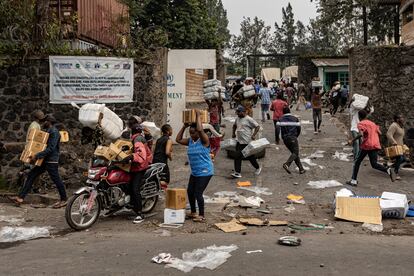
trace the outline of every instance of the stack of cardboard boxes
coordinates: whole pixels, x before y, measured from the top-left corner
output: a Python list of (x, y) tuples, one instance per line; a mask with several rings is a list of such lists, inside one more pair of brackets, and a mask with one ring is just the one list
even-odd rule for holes
[[(115, 143), (112, 143), (108, 146), (98, 146), (95, 151), (94, 154), (96, 156), (103, 157), (109, 161), (113, 161), (115, 160), (120, 161), (131, 155), (133, 150), (133, 146), (131, 142), (127, 140), (118, 139)], [(118, 164), (117, 166), (122, 169), (126, 171), (130, 171), (130, 164), (126, 164), (124, 165)], [(127, 146), (128, 150), (123, 151), (123, 146)]]
[(164, 211), (164, 224), (183, 224), (185, 220), (185, 214), (186, 202), (187, 194), (186, 189), (174, 188), (176, 189), (167, 189), (166, 194), (166, 208)]
[[(49, 133), (36, 129), (31, 129), (28, 134), (27, 139), (27, 143), (24, 150), (21, 155), (20, 160), (24, 163), (30, 163), (31, 160), (29, 158), (30, 156), (34, 157), (36, 154), (45, 150), (47, 146), (47, 142), (49, 137)], [(40, 160), (36, 160), (35, 165), (37, 166), (41, 166), (43, 162), (43, 159), (38, 159)]]

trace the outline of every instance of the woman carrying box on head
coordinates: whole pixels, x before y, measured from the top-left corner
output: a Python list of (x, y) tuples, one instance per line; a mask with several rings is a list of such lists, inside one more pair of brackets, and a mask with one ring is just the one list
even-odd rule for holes
[[(191, 207), (191, 213), (188, 217), (192, 219), (196, 222), (204, 222), (205, 220), (203, 194), (208, 184), (214, 173), (213, 164), (210, 155), (210, 145), (208, 136), (203, 130), (203, 128), (200, 116), (200, 111), (196, 110), (196, 124), (192, 124), (189, 129), (190, 134), (190, 138), (183, 138), (183, 133), (190, 125), (185, 123), (177, 135), (176, 142), (182, 145), (188, 146), (188, 151), (187, 151), (191, 172), (187, 190), (189, 202)], [(196, 200), (199, 210), (199, 216), (196, 215)]]

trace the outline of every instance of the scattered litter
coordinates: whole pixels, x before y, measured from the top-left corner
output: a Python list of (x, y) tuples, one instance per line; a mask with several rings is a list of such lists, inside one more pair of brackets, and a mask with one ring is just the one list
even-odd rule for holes
[(24, 218), (20, 218), (11, 216), (6, 216), (0, 215), (0, 222), (6, 222), (10, 224), (10, 225), (14, 225), (18, 226), (22, 225), (25, 221), (25, 219)]
[(240, 181), (236, 184), (240, 187), (247, 187), (252, 186), (251, 182), (250, 181), (246, 181), (244, 182)]
[(157, 230), (155, 230), (154, 233), (161, 237), (169, 237), (171, 236), (171, 232), (167, 230), (159, 229)]
[(246, 230), (247, 228), (239, 223), (236, 219), (234, 219), (229, 222), (225, 223), (216, 223), (215, 226), (226, 233), (236, 232)]
[(257, 209), (256, 212), (267, 214), (272, 214), (272, 212), (268, 209)]
[(252, 251), (246, 251), (247, 254), (258, 253), (263, 253), (263, 251), (261, 250), (254, 250)]
[(312, 159), (323, 158), (324, 156), (325, 151), (317, 150), (317, 151), (313, 153), (308, 157)]
[(287, 206), (289, 207), (284, 208), (284, 210), (290, 213), (294, 211), (295, 211), (295, 207), (292, 205)]
[(353, 148), (351, 147), (345, 147), (344, 146), (343, 151), (353, 151)]
[(368, 229), (373, 232), (382, 232), (383, 230), (383, 225), (381, 224), (377, 224), (363, 223), (362, 226), (363, 227)]
[(238, 249), (237, 245), (223, 246), (218, 247), (215, 245), (201, 249), (197, 249), (190, 252), (184, 252), (182, 255), (182, 259), (176, 258), (171, 258), (166, 266), (175, 268), (186, 273), (190, 272), (192, 270), (196, 267), (202, 268), (206, 268), (212, 270), (216, 269), (216, 268), (225, 263), (227, 259), (231, 257), (230, 253)]
[(214, 197), (212, 198), (208, 196), (204, 195), (203, 194), (204, 202), (207, 204), (226, 204), (231, 202), (232, 200), (228, 197)]
[(264, 201), (264, 200), (259, 197), (252, 196), (247, 198), (243, 196), (239, 196), (239, 206), (242, 207), (255, 208), (259, 208)]
[(327, 167), (320, 165), (319, 164), (319, 168), (323, 170), (324, 169)]
[(255, 193), (259, 195), (266, 195), (268, 196), (273, 194), (273, 193), (269, 191), (269, 188), (263, 187), (252, 186), (250, 187), (239, 187), (239, 189), (250, 191)]
[(301, 239), (298, 238), (293, 236), (284, 236), (279, 239), (278, 242), (280, 245), (293, 246), (299, 246), (301, 243)]
[(323, 180), (321, 181), (309, 181), (307, 185), (308, 185), (312, 188), (317, 189), (329, 188), (333, 187), (342, 186), (344, 185), (335, 180)]
[(299, 183), (297, 182), (292, 183), (295, 185), (299, 185)]
[(304, 197), (299, 195), (290, 194), (287, 196), (287, 200), (288, 199), (292, 202), (298, 204), (305, 204), (305, 202)]
[(165, 263), (166, 264), (170, 263), (172, 258), (171, 254), (169, 253), (160, 253), (160, 254), (152, 258), (152, 262), (159, 264)]
[(337, 197), (350, 197), (354, 195), (354, 194), (351, 190), (344, 188), (342, 188), (342, 189), (336, 192), (335, 195)]
[(303, 158), (305, 159), (301, 159), (301, 162), (309, 165), (310, 166), (316, 166), (319, 165), (313, 162), (312, 161), (310, 158)]
[(300, 123), (302, 125), (311, 125), (314, 123), (308, 120), (301, 120)]
[(288, 222), (286, 221), (278, 221), (270, 220), (272, 221), (268, 221), (267, 225), (270, 226), (287, 226), (288, 224)]
[(293, 225), (289, 225), (288, 227), (295, 230), (321, 230), (326, 228), (327, 227), (323, 224), (301, 224), (297, 225), (295, 224), (291, 224)]
[(169, 224), (164, 223), (157, 225), (162, 228), (170, 228), (175, 229), (179, 228), (183, 226), (183, 224)]
[(217, 192), (213, 194), (217, 197), (221, 197), (226, 198), (226, 197), (233, 198), (237, 199), (238, 197), (238, 193), (234, 191), (220, 191), (222, 192)]
[(239, 219), (240, 223), (247, 225), (259, 226), (263, 226), (264, 224), (264, 223), (261, 219), (253, 218), (241, 218)]
[(345, 161), (348, 162), (351, 160), (349, 159), (352, 155), (351, 153), (347, 153), (341, 152), (336, 151), (334, 155), (333, 154), (333, 159), (337, 159), (341, 161)]
[(0, 234), (0, 242), (12, 242), (42, 238), (50, 237), (50, 233), (49, 231), (50, 227), (12, 227), (6, 226), (1, 229)]

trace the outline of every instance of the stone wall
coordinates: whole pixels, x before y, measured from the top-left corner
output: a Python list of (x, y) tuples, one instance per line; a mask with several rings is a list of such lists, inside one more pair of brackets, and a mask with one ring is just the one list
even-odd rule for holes
[(414, 102), (414, 46), (408, 47), (385, 46), (383, 47), (358, 47), (351, 49), (349, 53), (350, 59), (350, 70), (351, 92), (369, 96), (376, 110), (372, 116), (373, 121), (380, 125), (384, 133), (393, 120), (394, 113), (402, 113), (407, 119), (407, 128), (414, 127), (414, 114), (413, 110)]
[[(62, 145), (62, 175), (64, 179), (75, 173), (81, 173), (87, 166), (87, 161), (93, 150), (90, 146), (84, 147), (80, 146), (80, 138), (81, 126), (77, 119), (79, 111), (70, 105), (58, 105), (49, 103), (49, 63), (47, 58), (31, 58), (22, 63), (13, 65), (0, 69), (0, 141), (8, 145), (9, 152), (2, 156), (1, 164), (3, 177), (13, 182), (21, 165), (18, 159), (20, 153), (23, 148), (27, 128), (31, 121), (30, 115), (33, 110), (40, 109), (47, 113), (53, 113), (57, 119), (70, 134), (70, 142)], [(168, 49), (160, 49), (154, 52), (153, 57), (147, 60), (135, 60), (134, 75), (134, 102), (126, 104), (106, 104), (123, 119), (127, 119), (127, 114), (141, 115), (145, 120), (154, 121), (158, 126), (166, 122), (166, 91), (167, 57)]]

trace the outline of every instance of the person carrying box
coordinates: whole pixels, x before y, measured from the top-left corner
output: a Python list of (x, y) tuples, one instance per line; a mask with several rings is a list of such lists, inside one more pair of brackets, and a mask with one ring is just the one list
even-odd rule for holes
[(58, 171), (59, 153), (60, 133), (54, 125), (56, 124), (56, 119), (52, 115), (48, 115), (41, 121), (43, 124), (43, 128), (46, 129), (49, 135), (46, 149), (28, 158), (33, 162), (36, 162), (37, 160), (44, 159), (43, 163), (39, 166), (36, 166), (30, 171), (21, 191), (18, 196), (10, 197), (11, 200), (18, 205), (23, 204), (24, 199), (31, 189), (35, 179), (46, 171), (47, 171), (50, 177), (56, 186), (61, 199), (51, 206), (54, 208), (61, 208), (67, 205), (67, 197), (65, 187), (61, 179)]

